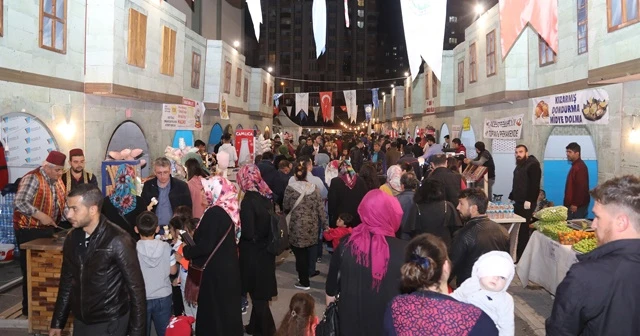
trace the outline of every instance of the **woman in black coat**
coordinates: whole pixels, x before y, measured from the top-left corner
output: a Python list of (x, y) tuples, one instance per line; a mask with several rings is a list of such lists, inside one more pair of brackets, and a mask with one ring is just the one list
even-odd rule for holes
[(338, 216), (342, 213), (348, 213), (353, 216), (353, 220), (352, 224), (354, 227), (361, 223), (361, 220), (357, 210), (360, 203), (368, 191), (366, 184), (356, 173), (348, 160), (345, 160), (340, 163), (338, 170), (338, 176), (331, 180), (328, 196), (328, 205), (329, 223), (330, 227), (335, 227)]
[[(240, 234), (238, 203), (238, 195), (234, 185), (226, 179), (216, 176), (202, 180), (208, 202), (211, 206), (207, 209), (194, 233), (195, 246), (185, 245), (184, 250), (184, 257), (197, 266), (202, 267), (220, 241), (222, 242), (203, 272), (197, 303), (198, 307), (196, 319), (196, 336), (240, 336), (244, 334), (241, 309), (241, 282), (240, 269), (237, 251), (236, 238)], [(187, 287), (190, 281), (187, 277)]]
[(250, 295), (252, 302), (252, 309), (249, 323), (245, 328), (245, 332), (251, 335), (273, 336), (276, 331), (275, 322), (269, 306), (272, 297), (277, 296), (277, 287), (275, 271), (275, 256), (267, 251), (267, 247), (270, 240), (270, 226), (271, 218), (268, 210), (273, 210), (272, 192), (262, 178), (258, 167), (254, 165), (244, 165), (237, 174), (237, 180), (240, 188), (245, 194), (241, 204), (240, 216), (242, 229), (242, 233), (239, 245), (240, 262), (242, 281), (242, 292)]
[(443, 183), (437, 180), (427, 179), (423, 183), (414, 196), (414, 204), (411, 209), (406, 222), (402, 228), (402, 239), (409, 240), (418, 235), (425, 233), (429, 233), (439, 237), (444, 241), (447, 246), (450, 246), (453, 233), (462, 226), (459, 215), (453, 204), (445, 200)]

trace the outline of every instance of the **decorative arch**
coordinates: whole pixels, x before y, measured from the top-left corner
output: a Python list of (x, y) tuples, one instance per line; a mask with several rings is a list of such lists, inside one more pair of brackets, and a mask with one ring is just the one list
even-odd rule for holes
[[(577, 142), (581, 147), (581, 158), (587, 166), (589, 174), (589, 189), (594, 189), (598, 182), (598, 164), (597, 151), (595, 146), (595, 142), (588, 128), (584, 126), (554, 126), (546, 142), (544, 154), (542, 159), (544, 167), (543, 172), (543, 187), (549, 200), (554, 202), (555, 205), (562, 205), (564, 198), (564, 191), (566, 183), (566, 178), (571, 166), (567, 161), (566, 156), (566, 146), (571, 142)], [(593, 199), (589, 206), (588, 218), (593, 218), (593, 214), (591, 211), (593, 204)]]
[(439, 143), (442, 144), (445, 142), (444, 139), (444, 137), (450, 134), (449, 128), (448, 127), (446, 123), (443, 123), (441, 126), (440, 130), (439, 139)]
[(40, 166), (47, 156), (50, 151), (59, 149), (58, 145), (49, 128), (38, 118), (30, 114), (21, 112), (14, 112), (3, 115), (0, 121), (0, 137), (5, 150), (5, 157), (9, 175), (9, 181), (14, 181), (36, 167)]
[(223, 130), (221, 125), (219, 123), (215, 123), (212, 127), (210, 133), (207, 146), (209, 152), (213, 152), (213, 147), (219, 143), (221, 138), (223, 134)]
[(149, 147), (145, 137), (144, 133), (137, 123), (131, 120), (127, 120), (118, 125), (112, 134), (106, 151), (103, 158), (107, 159), (109, 151), (120, 151), (124, 149), (129, 149), (140, 148), (143, 152), (143, 156), (139, 159), (143, 159), (148, 163), (145, 167), (141, 169), (142, 178), (149, 176), (150, 166)]
[(240, 124), (237, 125), (235, 130), (237, 131), (238, 130), (243, 130), (244, 129), (242, 125)]
[(233, 134), (234, 130), (232, 125), (231, 124), (227, 124), (229, 125), (225, 126), (223, 134)]
[(195, 138), (194, 140), (194, 135), (193, 131), (189, 130), (176, 130), (174, 134), (173, 142), (172, 143), (172, 147), (177, 148), (179, 147), (181, 137), (184, 141), (186, 146), (192, 147), (194, 144)]

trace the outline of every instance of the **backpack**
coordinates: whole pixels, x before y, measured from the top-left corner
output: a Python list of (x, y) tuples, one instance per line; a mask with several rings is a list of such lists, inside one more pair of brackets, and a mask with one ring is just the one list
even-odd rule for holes
[(270, 228), (269, 241), (267, 247), (267, 251), (272, 254), (276, 256), (280, 255), (283, 252), (289, 247), (289, 232), (286, 218), (284, 214), (276, 214), (273, 210), (269, 210), (270, 220)]

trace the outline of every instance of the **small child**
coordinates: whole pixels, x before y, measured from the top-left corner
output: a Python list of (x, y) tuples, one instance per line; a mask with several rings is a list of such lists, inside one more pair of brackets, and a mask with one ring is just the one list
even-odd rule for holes
[(534, 213), (539, 211), (545, 208), (553, 206), (553, 202), (550, 202), (546, 197), (546, 191), (541, 189), (537, 200), (537, 205), (535, 210)]
[(319, 322), (318, 317), (314, 315), (315, 301), (312, 296), (306, 293), (296, 293), (291, 299), (288, 312), (285, 315), (276, 333), (276, 336), (315, 336), (315, 328)]
[(463, 282), (461, 286), (455, 290), (452, 296), (459, 301), (471, 304), (483, 310), (495, 323), (499, 331), (499, 336), (511, 336), (515, 334), (514, 315), (514, 302), (512, 297), (507, 290), (514, 276), (514, 266), (512, 257), (507, 252), (497, 251), (491, 251), (481, 256), (474, 264), (471, 277)]
[(178, 217), (173, 217), (170, 222), (170, 229), (171, 233), (174, 237), (178, 237), (175, 241), (173, 248), (175, 252), (175, 258), (179, 265), (178, 279), (182, 302), (184, 309), (184, 314), (196, 318), (197, 307), (190, 305), (184, 298), (184, 292), (186, 283), (189, 264), (189, 261), (183, 257), (183, 249), (185, 244), (181, 239), (179, 233), (180, 230), (185, 230), (192, 238), (198, 219), (191, 218), (190, 219)]
[(323, 234), (323, 238), (327, 241), (331, 242), (333, 248), (335, 252), (335, 250), (339, 244), (340, 240), (345, 236), (352, 232), (351, 224), (352, 226), (353, 216), (347, 213), (343, 213), (338, 216), (336, 223), (337, 228), (332, 228), (325, 230)]
[(154, 239), (154, 236), (159, 232), (158, 219), (154, 212), (145, 211), (138, 216), (136, 223), (135, 232), (140, 235), (140, 239), (137, 243), (136, 249), (145, 284), (147, 304), (147, 335), (149, 335), (151, 327), (150, 321), (153, 321), (158, 336), (165, 336), (166, 329), (172, 314), (172, 289), (169, 275), (177, 273), (177, 268), (176, 261), (172, 253), (170, 245), (163, 241)]

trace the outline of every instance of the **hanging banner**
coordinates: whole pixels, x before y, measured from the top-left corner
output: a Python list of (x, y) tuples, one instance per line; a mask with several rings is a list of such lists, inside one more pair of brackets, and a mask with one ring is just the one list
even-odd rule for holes
[(166, 130), (202, 130), (202, 118), (204, 110), (204, 106), (203, 103), (187, 99), (183, 99), (183, 104), (163, 104), (163, 110), (161, 120), (161, 129)]
[(316, 56), (318, 59), (320, 55), (325, 52), (326, 40), (327, 21), (327, 17), (326, 0), (314, 0), (312, 7), (312, 24), (313, 28), (314, 38), (316, 49)]
[(295, 115), (297, 115), (301, 112), (308, 112), (309, 93), (296, 93), (295, 98), (295, 102), (296, 110)]
[(248, 9), (253, 23), (254, 30), (256, 38), (259, 43), (260, 31), (260, 24), (262, 24), (262, 19), (261, 0), (246, 0)]
[(279, 105), (279, 98), (283, 96), (283, 93), (277, 93), (273, 95), (274, 106), (275, 105), (277, 108)]
[(220, 118), (223, 120), (229, 120), (228, 103), (228, 94), (223, 93), (222, 95), (221, 93), (219, 108), (220, 114)]
[(318, 120), (319, 112), (318, 114), (319, 110), (319, 106), (313, 106), (312, 109), (314, 113), (315, 122), (319, 121)]
[(532, 99), (533, 110), (532, 113), (532, 120), (534, 125), (574, 125), (597, 124), (609, 124), (609, 115), (608, 111), (609, 97), (607, 91), (600, 89), (589, 89), (575, 92)]
[(322, 111), (323, 118), (325, 122), (331, 119), (332, 107), (332, 92), (320, 92), (320, 103)]
[(484, 128), (484, 138), (490, 139), (494, 139), (513, 140), (521, 138), (521, 133), (523, 122), (524, 114), (513, 116), (493, 120), (485, 119)]
[(330, 117), (329, 121), (334, 122), (335, 115), (334, 106), (331, 106), (330, 111)]
[(442, 58), (444, 33), (445, 31), (447, 0), (400, 0), (407, 51), (412, 79), (414, 81), (418, 73), (423, 59), (433, 71), (437, 78), (441, 79)]
[(371, 89), (372, 93), (372, 103), (374, 108), (377, 109), (379, 108), (379, 103), (378, 90), (380, 89), (376, 88), (373, 88), (375, 89)]
[(25, 114), (16, 114), (9, 116), (4, 116), (1, 120), (1, 129), (0, 133), (5, 151), (6, 165), (10, 167), (33, 167), (40, 166), (47, 157), (50, 151), (58, 149), (53, 138), (44, 124), (35, 118)]
[(290, 115), (289, 116), (289, 117), (293, 117), (294, 116), (293, 109), (292, 111), (293, 107), (294, 106), (288, 105), (290, 106), (286, 106), (286, 114)]
[(346, 28), (349, 28), (350, 24), (348, 9), (348, 0), (344, 0), (344, 6), (345, 24)]
[(365, 113), (365, 117), (368, 122), (371, 118), (371, 116), (373, 108), (371, 104), (365, 104), (364, 107)]
[(241, 166), (247, 164), (252, 164), (254, 161), (254, 155), (255, 151), (254, 144), (254, 132), (251, 128), (247, 130), (237, 130), (235, 133), (235, 151), (236, 149), (238, 159), (237, 164)]
[(525, 27), (529, 23), (534, 30), (538, 33), (554, 52), (558, 53), (558, 29), (557, 6), (557, 0), (499, 0), (500, 30), (501, 45), (502, 57), (505, 58)]
[(356, 90), (346, 90), (342, 92), (344, 93), (344, 94), (347, 111), (348, 116), (351, 121), (351, 122), (355, 122), (357, 118), (357, 101)]

